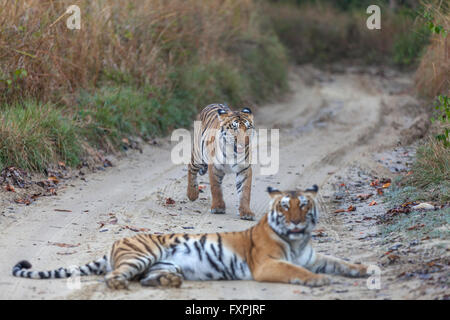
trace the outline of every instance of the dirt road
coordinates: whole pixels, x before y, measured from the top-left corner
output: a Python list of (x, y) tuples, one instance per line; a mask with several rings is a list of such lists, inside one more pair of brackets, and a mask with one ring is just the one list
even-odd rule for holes
[[(5, 299), (193, 299), (314, 299), (404, 298), (411, 297), (411, 290), (421, 284), (413, 282), (407, 285), (389, 280), (389, 269), (383, 270), (381, 290), (368, 290), (365, 279), (350, 279), (335, 277), (331, 286), (313, 289), (301, 286), (261, 283), (251, 281), (185, 282), (180, 289), (161, 289), (143, 288), (137, 283), (131, 285), (129, 290), (115, 292), (108, 289), (100, 277), (82, 277), (81, 287), (73, 289), (65, 280), (36, 281), (11, 277), (11, 268), (17, 261), (26, 258), (39, 270), (85, 263), (105, 254), (115, 239), (136, 234), (133, 229), (147, 228), (151, 232), (187, 232), (192, 233), (226, 231), (246, 229), (256, 222), (239, 220), (236, 214), (236, 197), (234, 187), (234, 177), (226, 176), (224, 183), (224, 193), (227, 200), (227, 215), (213, 215), (209, 213), (210, 195), (207, 175), (200, 177), (200, 183), (208, 186), (196, 202), (189, 202), (185, 196), (186, 182), (186, 166), (172, 164), (170, 157), (171, 145), (168, 139), (164, 139), (157, 145), (144, 147), (143, 153), (131, 152), (127, 157), (115, 162), (115, 166), (104, 171), (86, 175), (86, 181), (78, 180), (72, 181), (55, 197), (45, 198), (27, 207), (10, 204), (13, 209), (4, 208), (0, 220), (0, 298)], [(257, 168), (254, 173), (251, 207), (259, 219), (268, 209), (268, 197), (265, 192), (268, 185), (280, 188), (308, 187), (315, 183), (320, 186), (324, 209), (318, 228), (323, 236), (317, 235), (313, 241), (318, 251), (369, 264), (377, 264), (382, 248), (377, 248), (372, 240), (361, 240), (361, 234), (376, 232), (375, 223), (356, 223), (357, 219), (377, 213), (358, 210), (352, 214), (352, 219), (332, 213), (331, 207), (335, 186), (350, 169), (363, 180), (365, 172), (387, 173), (387, 169), (372, 160), (371, 153), (396, 145), (402, 138), (399, 133), (413, 125), (414, 115), (405, 115), (416, 102), (407, 92), (412, 80), (406, 75), (400, 75), (388, 70), (361, 72), (357, 69), (330, 72), (320, 71), (306, 65), (291, 72), (291, 95), (282, 102), (259, 107), (255, 114), (257, 128), (280, 128), (280, 167), (277, 175), (261, 176)], [(174, 205), (165, 205), (168, 197), (176, 201)], [(71, 210), (63, 213), (54, 209)]]

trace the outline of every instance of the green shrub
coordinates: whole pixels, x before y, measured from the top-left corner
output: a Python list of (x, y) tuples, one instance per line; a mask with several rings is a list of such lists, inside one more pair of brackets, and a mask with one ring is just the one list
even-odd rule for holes
[(415, 160), (412, 166), (410, 174), (406, 176), (397, 178), (394, 182), (389, 190), (386, 194), (386, 199), (391, 205), (396, 206), (409, 201), (434, 201), (444, 203), (450, 200), (450, 152), (449, 148), (445, 148), (440, 142), (430, 138), (422, 145), (418, 147)]
[(137, 89), (132, 87), (102, 87), (93, 94), (83, 91), (79, 99), (79, 108), (76, 115), (80, 128), (81, 135), (86, 137), (89, 142), (106, 149), (111, 149), (120, 144), (121, 139), (127, 136), (140, 136), (146, 138), (164, 134), (174, 128), (188, 125), (195, 112), (195, 107), (187, 105), (181, 106), (179, 99), (185, 102), (185, 100), (173, 93), (169, 94), (156, 89), (148, 88)]
[(250, 91), (251, 100), (256, 103), (264, 101), (269, 99), (277, 93), (282, 92), (287, 89), (287, 67), (288, 63), (286, 50), (274, 34), (269, 36), (257, 39), (243, 38), (240, 42), (238, 52), (242, 62), (242, 73), (246, 76)]
[(420, 28), (415, 28), (411, 31), (399, 33), (395, 37), (393, 51), (393, 59), (394, 63), (400, 66), (406, 66), (413, 65), (417, 64), (422, 53), (429, 41), (430, 32), (425, 26)]
[(224, 102), (230, 104), (231, 106), (240, 104), (249, 93), (248, 88), (248, 83), (238, 66), (234, 66), (229, 63), (223, 62), (213, 62), (204, 65), (196, 63), (175, 70), (170, 76), (175, 86), (173, 99), (178, 100), (186, 100), (186, 104), (192, 104), (193, 110), (199, 110), (207, 105), (215, 102), (220, 103)]
[(450, 201), (450, 148), (446, 148), (443, 144), (430, 138), (426, 143), (418, 148), (415, 162), (413, 164), (412, 173), (408, 180), (408, 183), (429, 193), (429, 198), (437, 199), (443, 201)]
[(82, 151), (79, 140), (77, 136), (77, 130), (74, 122), (64, 117), (61, 111), (51, 104), (42, 104), (31, 101), (26, 101), (23, 103), (17, 103), (11, 106), (4, 107), (4, 109), (0, 115), (0, 165), (5, 166), (15, 165), (25, 169), (41, 171), (45, 169), (49, 164), (59, 160), (65, 162), (69, 165), (75, 165), (79, 162)]

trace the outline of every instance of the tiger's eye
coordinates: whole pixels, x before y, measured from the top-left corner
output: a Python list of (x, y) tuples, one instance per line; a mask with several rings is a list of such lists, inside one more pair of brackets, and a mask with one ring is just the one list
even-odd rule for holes
[(300, 208), (301, 208), (307, 205), (308, 204), (308, 200), (305, 196), (301, 195), (299, 198), (300, 202)]

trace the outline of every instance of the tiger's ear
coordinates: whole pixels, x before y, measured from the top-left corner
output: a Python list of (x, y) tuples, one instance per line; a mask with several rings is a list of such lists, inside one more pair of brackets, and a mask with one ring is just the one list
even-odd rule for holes
[(268, 192), (270, 197), (272, 198), (282, 194), (282, 192), (269, 186), (267, 189), (267, 193)]
[(254, 119), (252, 112), (250, 108), (246, 107), (239, 112), (244, 115), (245, 115), (247, 119), (251, 122), (253, 122), (253, 117)]
[(226, 116), (228, 115), (228, 111), (223, 109), (218, 109), (217, 111), (219, 120), (221, 121), (225, 120)]
[(307, 189), (303, 192), (308, 193), (314, 196), (317, 195), (319, 189), (317, 185), (315, 184), (310, 188)]

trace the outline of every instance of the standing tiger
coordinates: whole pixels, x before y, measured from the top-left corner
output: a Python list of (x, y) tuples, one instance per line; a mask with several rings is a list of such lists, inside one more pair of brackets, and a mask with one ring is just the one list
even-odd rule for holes
[(254, 220), (254, 214), (250, 208), (250, 201), (252, 177), (251, 158), (251, 144), (254, 133), (253, 115), (249, 108), (245, 108), (240, 111), (233, 111), (227, 106), (223, 104), (211, 104), (204, 108), (196, 119), (201, 122), (201, 126), (194, 126), (194, 138), (191, 156), (191, 161), (188, 167), (188, 176), (187, 197), (194, 202), (199, 196), (197, 174), (204, 175), (208, 170), (212, 197), (211, 213), (218, 214), (225, 214), (225, 205), (222, 192), (222, 183), (225, 173), (234, 173), (236, 177), (236, 187), (239, 199), (238, 215), (245, 220)]
[[(271, 199), (269, 211), (256, 225), (244, 231), (206, 234), (167, 234), (163, 235), (141, 234), (116, 241), (111, 248), (111, 254), (79, 268), (79, 274), (84, 275), (95, 274), (99, 275), (106, 274), (105, 279), (107, 286), (114, 289), (127, 288), (129, 280), (138, 279), (143, 286), (156, 286), (179, 287), (184, 279), (191, 280), (250, 280), (319, 286), (329, 284), (329, 278), (318, 273), (335, 274), (352, 277), (360, 277), (367, 276), (367, 266), (359, 264), (352, 264), (333, 257), (328, 257), (315, 252), (310, 243), (311, 233), (317, 223), (318, 215), (317, 205), (315, 200), (318, 189), (316, 184), (313, 188), (302, 191), (289, 191), (283, 192), (268, 187), (268, 192)], [(31, 264), (26, 261), (20, 261), (12, 270), (13, 276), (40, 279), (71, 277), (74, 271), (64, 268), (48, 271), (29, 271)]]

